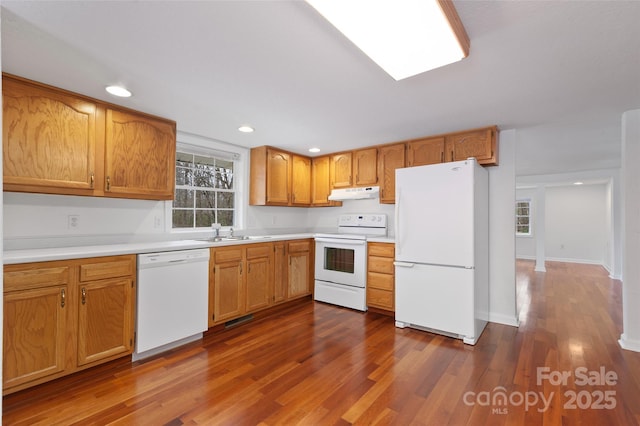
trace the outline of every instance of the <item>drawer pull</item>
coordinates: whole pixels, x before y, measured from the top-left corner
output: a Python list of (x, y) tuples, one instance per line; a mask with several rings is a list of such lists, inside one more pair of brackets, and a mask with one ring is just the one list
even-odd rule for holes
[(86, 304), (86, 288), (83, 287), (81, 292), (82, 294), (82, 303), (83, 305)]
[(61, 307), (64, 308), (66, 303), (66, 294), (65, 289), (61, 289)]

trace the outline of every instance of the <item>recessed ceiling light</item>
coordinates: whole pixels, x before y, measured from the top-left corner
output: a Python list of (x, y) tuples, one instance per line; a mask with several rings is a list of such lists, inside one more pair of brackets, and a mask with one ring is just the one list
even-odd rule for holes
[(583, 185), (583, 182), (579, 181), (575, 182), (574, 181), (574, 185)]
[(245, 125), (238, 127), (238, 131), (245, 133), (250, 133), (254, 132), (254, 128), (250, 126), (246, 125)]
[(468, 55), (470, 42), (462, 23), (451, 1), (443, 0), (408, 1), (316, 0), (305, 0), (377, 64), (397, 81), (464, 59)]
[(314, 148), (310, 148), (308, 151), (312, 153), (316, 153), (320, 152), (320, 149), (316, 147), (312, 147)]
[(105, 88), (106, 91), (111, 94), (115, 96), (122, 97), (129, 97), (133, 95), (130, 91), (123, 87), (113, 85), (115, 86), (109, 86)]

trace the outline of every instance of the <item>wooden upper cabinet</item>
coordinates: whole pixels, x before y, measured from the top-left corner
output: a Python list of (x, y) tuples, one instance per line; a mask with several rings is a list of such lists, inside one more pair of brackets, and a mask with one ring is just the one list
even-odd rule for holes
[(106, 116), (105, 182), (105, 192), (112, 196), (171, 200), (174, 196), (175, 178), (175, 162), (176, 144), (175, 123), (139, 114), (111, 109), (107, 109)]
[(339, 206), (343, 204), (338, 201), (331, 201), (327, 199), (331, 192), (330, 175), (330, 164), (331, 160), (330, 156), (312, 157), (311, 178), (311, 202), (312, 206)]
[(416, 140), (407, 142), (407, 166), (409, 167), (442, 163), (445, 161), (445, 136), (438, 137)]
[(378, 173), (380, 180), (380, 203), (392, 204), (395, 203), (395, 171), (396, 169), (405, 167), (405, 143), (396, 144), (383, 146), (379, 148), (378, 168)]
[(311, 204), (311, 158), (293, 154), (292, 157), (292, 167), (291, 190), (291, 205), (308, 206)]
[(176, 134), (175, 122), (125, 109), (80, 95), (9, 75), (3, 75), (3, 148), (4, 190), (9, 191), (146, 199), (169, 200), (174, 197)]
[(290, 200), (291, 174), (291, 154), (273, 149), (267, 149), (267, 164), (266, 187), (266, 197), (268, 205), (288, 205)]
[(353, 156), (353, 173), (355, 176), (355, 186), (367, 186), (374, 185), (378, 182), (377, 167), (378, 148), (368, 148), (365, 149), (354, 151)]
[(484, 165), (498, 165), (497, 136), (497, 126), (492, 127), (477, 129), (456, 133), (446, 135), (446, 161), (458, 161), (465, 160), (470, 157), (475, 157), (479, 164)]
[(22, 80), (3, 75), (3, 163), (4, 189), (12, 191), (74, 193), (85, 195), (92, 195), (97, 172), (96, 141), (97, 103)]
[(331, 192), (330, 177), (330, 156), (323, 156), (321, 157), (315, 157), (312, 159), (311, 176), (311, 204), (320, 206), (329, 205), (330, 201), (327, 199)]
[(266, 146), (251, 149), (250, 160), (250, 194), (249, 205), (276, 205), (285, 206), (289, 205), (290, 199), (292, 164), (292, 159), (290, 153)]
[(352, 152), (346, 152), (342, 153), (334, 154), (330, 156), (330, 176), (332, 188), (347, 188), (352, 186)]

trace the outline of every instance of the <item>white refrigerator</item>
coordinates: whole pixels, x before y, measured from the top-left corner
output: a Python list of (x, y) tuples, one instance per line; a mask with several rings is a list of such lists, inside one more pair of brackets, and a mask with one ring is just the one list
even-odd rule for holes
[(395, 244), (396, 327), (411, 327), (463, 339), (464, 343), (472, 345), (476, 343), (488, 321), (489, 302), (488, 275), (489, 251), (488, 242), (488, 173), (473, 158), (463, 161), (396, 169)]

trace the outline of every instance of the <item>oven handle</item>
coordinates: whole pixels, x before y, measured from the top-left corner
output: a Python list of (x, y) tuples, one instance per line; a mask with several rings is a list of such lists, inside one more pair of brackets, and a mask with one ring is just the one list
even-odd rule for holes
[(364, 240), (360, 240), (338, 239), (332, 239), (328, 238), (316, 237), (315, 240), (317, 242), (335, 244), (352, 245), (357, 246), (366, 245), (366, 241)]

